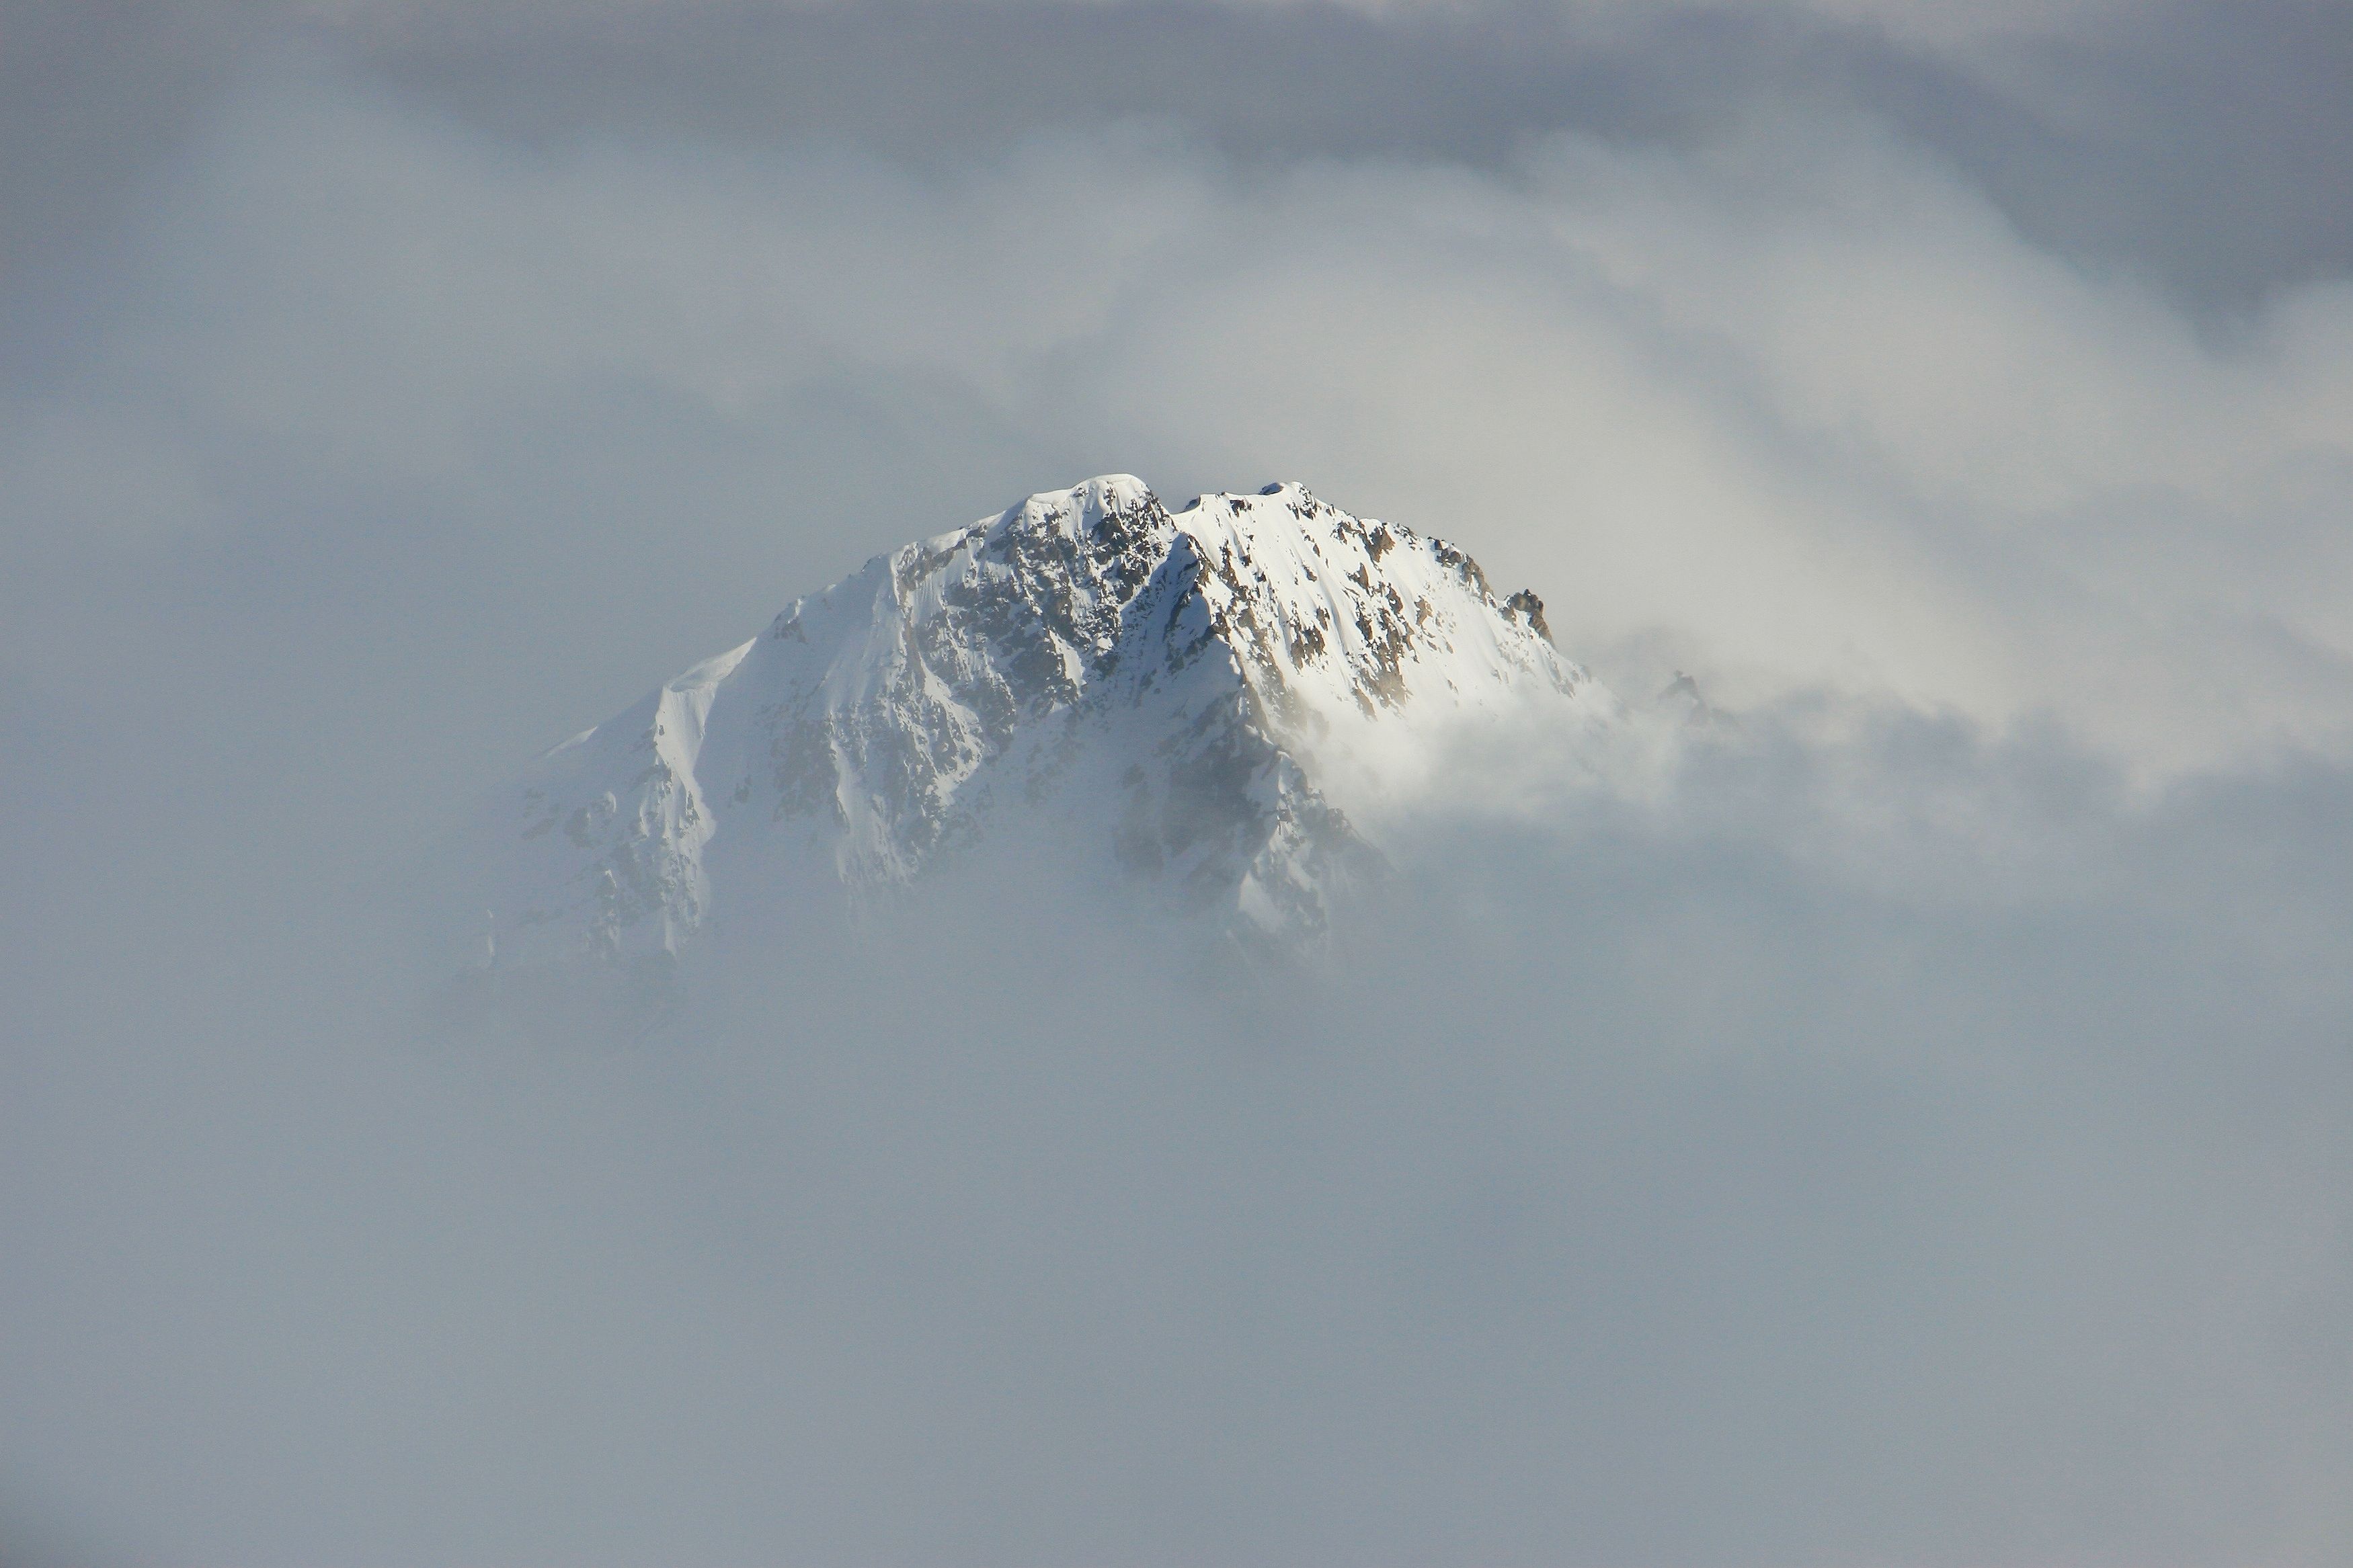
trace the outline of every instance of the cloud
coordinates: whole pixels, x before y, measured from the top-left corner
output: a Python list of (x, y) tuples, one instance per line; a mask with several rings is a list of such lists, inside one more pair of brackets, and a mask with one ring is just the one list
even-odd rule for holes
[(1529, 139), (1561, 131), (1683, 147), (1722, 134), (1761, 104), (1839, 105), (1882, 120), (1958, 168), (2036, 243), (2087, 265), (2144, 276), (2222, 321), (2277, 288), (2344, 273), (2353, 262), (2349, 220), (2307, 194), (2342, 180), (2348, 111), (2341, 90), (2353, 28), (2327, 0), (2156, 0), (1931, 6), (1905, 3), (1304, 5), (1126, 2), (772, 4), (747, 0), (652, 7), (619, 0), (508, 0), (462, 6), (391, 0), (222, 5), (213, 0), (115, 0), (12, 20), (5, 95), (11, 195), (0, 238), (16, 268), (58, 267), (125, 210), (225, 82), (267, 63), (290, 36), (331, 50), (501, 133), (534, 139), (656, 132), (764, 144), (808, 136), (849, 142), (904, 159), (953, 162), (1035, 131), (1153, 117), (1242, 157), (1399, 155), (1504, 166)]
[[(1173, 491), (1304, 476), (1345, 504), (1464, 536), (1503, 577), (1537, 584), (1574, 647), (1676, 647), (1745, 699), (1799, 689), (1887, 690), (2000, 726), (2046, 714), (2110, 753), (2159, 773), (2279, 745), (2338, 748), (2347, 735), (2348, 566), (2327, 507), (2348, 473), (2353, 299), (2341, 283), (2284, 290), (2241, 333), (2219, 342), (2149, 289), (2075, 268), (2032, 247), (1950, 169), (1864, 121), (1773, 113), (1689, 153), (1555, 137), (1501, 174), (1395, 159), (1241, 166), (1164, 129), (1032, 136), (999, 160), (932, 174), (816, 145), (708, 157), (679, 145), (590, 142), (536, 153), (337, 87), (332, 76), (253, 93), (216, 125), (145, 234), (141, 310), (101, 322), (17, 437), (16, 511), (41, 513), (44, 452), (103, 442), (124, 453), (117, 531), (227, 510), (271, 516), (238, 487), (289, 475), (412, 512), (447, 508), (488, 539), (552, 515), (633, 445), (652, 463), (583, 504), (576, 550), (664, 518), (669, 580), (684, 584), (766, 510), (762, 578), (677, 626), (661, 664), (681, 663), (865, 552), (1071, 474), (1132, 468)], [(825, 458), (848, 426), (871, 473), (970, 474), (876, 509)]]
[[(485, 105), (545, 84), (485, 45), (368, 54), (330, 30), (302, 53), (241, 52), (77, 239), (6, 294), (0, 523), (0, 789), (21, 828), (1, 917), (0, 1521), (64, 1555), (171, 1561), (1097, 1560), (1764, 1562), (2335, 1563), (2348, 1546), (2348, 851), (2344, 489), (2352, 333), (2344, 283), (2269, 268), (2235, 322), (2051, 240), (1957, 149), (1840, 93), (1603, 126), (1457, 99), (1383, 142), (1337, 89), (1237, 141), (1071, 86), (1072, 111), (1008, 111), (948, 157), (956, 119), (908, 89), (828, 123)], [(1457, 538), (1636, 699), (1681, 664), (1743, 719), (1596, 787), (1592, 759), (1539, 733), (1478, 736), (1385, 841), (1398, 874), (1319, 972), (1222, 968), (1082, 901), (1050, 867), (979, 867), (862, 930), (700, 958), (693, 1009), (658, 1040), (614, 1045), (590, 1003), (519, 1033), (437, 1026), (403, 968), (403, 868), (516, 757), (604, 715), (869, 554), (1084, 473), (1131, 468), (1174, 494), (1299, 476), (1341, 504)], [(1298, 13), (1283, 23), (1143, 9), (1214, 57), (1238, 39), (1356, 40), (1349, 62), (1493, 59), (1527, 34)], [(994, 85), (1035, 36), (1015, 9), (973, 71)]]
[(1095, 909), (1047, 871), (1008, 879), (985, 864), (859, 931), (700, 957), (691, 1012), (650, 1041), (434, 1033), (361, 939), (383, 940), (383, 912), (330, 889), (248, 878), (56, 904), (69, 975), (116, 978), (117, 995), (52, 988), (6, 1101), (11, 1322), (6, 1467), (18, 1493), (153, 1559), (301, 1563), (359, 1548), (404, 1561), (846, 1559), (1419, 1562), (1440, 1556), (1746, 1564), (1826, 1555), (1897, 1562), (2328, 1563), (2348, 1539), (2338, 1455), (2348, 1434), (2345, 1099), (2346, 777), (2327, 769), (2196, 786), (2148, 807), (2063, 744), (1988, 745), (1964, 726), (1886, 716), (1865, 741), (1828, 748), (1757, 715), (1738, 741), (1684, 769), (1673, 799), (1630, 805), (1563, 791), (1574, 820), (1506, 829), (1481, 813), (1427, 826), (1328, 972), (1237, 972)]

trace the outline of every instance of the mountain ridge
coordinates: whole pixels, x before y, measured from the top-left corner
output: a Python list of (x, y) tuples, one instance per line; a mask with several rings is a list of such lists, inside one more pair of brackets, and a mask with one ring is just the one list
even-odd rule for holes
[(1380, 750), (1412, 716), (1551, 700), (1588, 722), (1613, 718), (1617, 700), (1556, 650), (1533, 591), (1498, 598), (1474, 560), (1450, 542), (1333, 508), (1296, 483), (1203, 496), (1174, 512), (1134, 476), (1104, 475), (875, 557), (832, 586), (792, 602), (760, 635), (695, 666), (611, 720), (552, 748), (490, 814), (480, 858), (491, 868), (490, 962), (675, 954), (736, 890), (784, 879), (856, 891), (912, 883), (1015, 816), (1045, 813), (1120, 878), (1153, 888), (1169, 909), (1292, 939), (1321, 931), (1337, 895), (1380, 859), (1335, 798), (1378, 778)]

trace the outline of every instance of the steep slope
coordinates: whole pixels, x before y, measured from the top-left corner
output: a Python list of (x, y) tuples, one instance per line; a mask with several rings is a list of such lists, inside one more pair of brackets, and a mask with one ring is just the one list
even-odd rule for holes
[(1332, 509), (1294, 484), (1205, 498), (1173, 514), (1136, 479), (1113, 475), (1029, 499), (994, 518), (904, 547), (786, 610), (761, 636), (685, 673), (616, 719), (552, 750), (486, 825), (497, 961), (671, 952), (738, 890), (788, 884), (870, 889), (907, 882), (1001, 826), (1050, 817), (1062, 842), (1095, 847), (1106, 872), (1136, 880), (1175, 907), (1293, 935), (1320, 929), (1334, 894), (1379, 860), (1332, 799), (1331, 781), (1376, 776), (1381, 738), (1446, 713), (1539, 700), (1599, 721), (1615, 702), (1555, 651), (1533, 594), (1498, 601), (1474, 563), (1450, 544)]

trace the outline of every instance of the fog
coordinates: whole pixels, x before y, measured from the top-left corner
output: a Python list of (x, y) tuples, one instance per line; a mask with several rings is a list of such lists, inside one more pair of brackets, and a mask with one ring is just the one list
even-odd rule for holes
[(57, 973), (12, 979), (11, 994), (45, 997), (9, 1086), (9, 1474), (26, 1539), (137, 1561), (948, 1561), (2327, 1562), (2345, 1540), (2347, 1053), (2346, 781), (2317, 769), (2190, 789), (2138, 811), (2078, 755), (1897, 719), (1835, 753), (1755, 734), (1689, 764), (1672, 803), (1596, 805), (1562, 829), (1436, 821), (1324, 963), (1240, 965), (1103, 910), (1040, 868), (1023, 880), (982, 864), (829, 943), (819, 926), (750, 952), (717, 942), (688, 968), (691, 1005), (650, 1035), (596, 1027), (598, 1004), (451, 1025), (354, 943), (395, 935), (332, 892), (178, 888), (89, 909)]
[[(1277, 6), (646, 8), (522, 4), (11, 11), (0, 195), (0, 790), (19, 826), (0, 933), (0, 1562), (35, 1563), (2336, 1563), (2353, 1547), (2353, 826), (2346, 487), (2353, 469), (2353, 294), (2340, 220), (2342, 32), (2325, 7), (2014, 6), (1972, 28), (1900, 5), (1625, 10)], [(1267, 961), (1154, 922), (1050, 856), (982, 856), (855, 920), (709, 933), (657, 1022), (593, 985), (464, 1007), (428, 953), (436, 848), (516, 766), (883, 549), (1103, 470), (1137, 471), (1171, 500), (1278, 479), (1465, 545), (1500, 586), (1535, 585), (1560, 643), (1637, 704), (1687, 668), (1733, 723), (1593, 746), (1536, 729), (1471, 735), (1379, 831), (1393, 873), (1343, 910), (1328, 952)]]

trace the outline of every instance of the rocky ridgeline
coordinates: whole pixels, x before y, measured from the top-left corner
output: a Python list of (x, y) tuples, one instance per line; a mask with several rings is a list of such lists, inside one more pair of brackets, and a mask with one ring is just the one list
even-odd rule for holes
[(1057, 837), (1178, 910), (1294, 938), (1320, 930), (1342, 889), (1379, 863), (1318, 776), (1385, 728), (1481, 705), (1553, 700), (1598, 714), (1612, 701), (1555, 649), (1535, 594), (1497, 599), (1474, 561), (1451, 544), (1331, 508), (1294, 484), (1201, 499), (1173, 513), (1139, 480), (1116, 475), (1032, 497), (994, 518), (904, 547), (786, 610), (761, 636), (685, 673), (617, 718), (549, 752), (483, 827), (495, 962), (666, 954), (761, 887), (902, 885), (994, 834), (1051, 819)]

